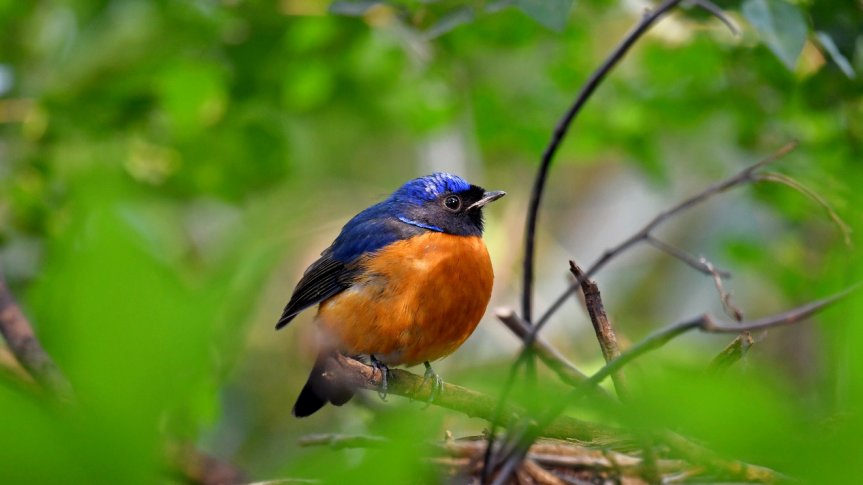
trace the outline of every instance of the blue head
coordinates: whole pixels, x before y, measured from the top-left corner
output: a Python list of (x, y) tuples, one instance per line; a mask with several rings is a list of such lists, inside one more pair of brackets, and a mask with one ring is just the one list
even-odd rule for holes
[(407, 239), (429, 231), (445, 233), (460, 236), (481, 236), (483, 229), (482, 206), (503, 196), (505, 192), (488, 192), (454, 175), (443, 173), (437, 173), (407, 182), (387, 199), (364, 210), (346, 224), (329, 250), (335, 260), (346, 262), (379, 249), (398, 240)]
[(458, 176), (446, 173), (435, 173), (408, 182), (394, 192), (384, 204), (390, 204), (396, 213), (396, 217), (402, 222), (428, 230), (463, 236), (481, 236), (483, 229), (483, 206), (505, 195), (502, 191), (488, 192), (480, 187), (470, 184)]

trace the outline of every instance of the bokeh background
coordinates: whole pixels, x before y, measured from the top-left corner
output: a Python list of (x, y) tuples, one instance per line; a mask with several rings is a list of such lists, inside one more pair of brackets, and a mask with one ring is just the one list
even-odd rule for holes
[[(298, 421), (289, 412), (315, 358), (312, 310), (276, 334), (273, 327), (298, 278), (351, 217), (413, 177), (444, 170), (509, 196), (487, 208), (487, 241), (497, 276), (488, 315), (462, 349), (434, 366), (446, 381), (495, 394), (519, 343), (493, 316), (494, 308), (518, 305), (526, 203), (543, 147), (580, 85), (651, 4), (632, 0), (557, 1), (569, 15), (550, 15), (523, 2), (328, 3), (320, 0), (223, 1), (66, 0), (29, 2), (0, 0), (0, 265), (42, 342), (73, 383), (80, 403), (74, 411), (56, 409), (0, 379), (0, 481), (7, 483), (172, 483), (162, 457), (166, 441), (187, 441), (245, 470), (254, 479), (290, 477), (385, 483), (427, 476), (404, 449), (387, 455), (298, 448), (297, 437), (322, 432), (384, 435), (413, 442), (480, 433), (486, 423), (393, 396), (384, 404), (372, 393)], [(750, 0), (750, 6), (720, 1), (743, 31), (735, 37), (717, 20), (693, 9), (678, 9), (643, 38), (599, 90), (575, 123), (552, 169), (540, 217), (535, 305), (540, 313), (567, 287), (569, 258), (585, 266), (663, 209), (797, 139), (801, 146), (772, 168), (800, 181), (825, 198), (853, 230), (863, 225), (863, 7), (857, 2)], [(856, 438), (863, 429), (863, 300), (856, 296), (806, 324), (768, 331), (723, 382), (702, 381), (702, 370), (733, 337), (689, 335), (631, 366), (630, 377), (641, 396), (642, 418), (695, 436), (722, 452), (822, 483), (852, 479), (863, 452)], [(725, 286), (748, 317), (767, 316), (827, 295), (863, 280), (863, 254), (853, 232), (850, 246), (819, 205), (786, 187), (761, 184), (734, 189), (668, 223), (659, 233), (664, 240), (734, 273)], [(609, 314), (623, 342), (635, 341), (660, 326), (705, 312), (725, 318), (712, 279), (645, 245), (625, 254), (596, 277)], [(544, 335), (587, 372), (604, 363), (588, 320), (575, 298), (555, 316)], [(542, 371), (548, 400), (563, 390)]]

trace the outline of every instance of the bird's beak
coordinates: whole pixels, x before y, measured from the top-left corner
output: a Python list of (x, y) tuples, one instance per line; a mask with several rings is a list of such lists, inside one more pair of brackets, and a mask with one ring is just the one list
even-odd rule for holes
[(484, 193), (482, 198), (471, 205), (466, 210), (470, 210), (482, 207), (489, 203), (501, 198), (507, 194), (503, 191), (489, 191)]

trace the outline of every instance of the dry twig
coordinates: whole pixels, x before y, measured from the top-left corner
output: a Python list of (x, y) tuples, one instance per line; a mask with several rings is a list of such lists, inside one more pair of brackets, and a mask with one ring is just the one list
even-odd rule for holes
[[(575, 278), (582, 281), (581, 286), (585, 300), (585, 305), (587, 309), (605, 360), (609, 362), (620, 356), (620, 350), (614, 332), (609, 322), (602, 302), (600, 293), (595, 283), (586, 277), (581, 269), (574, 261), (570, 260), (570, 270)], [(630, 395), (623, 372), (619, 371), (611, 375), (620, 400), (628, 399)]]
[[(542, 362), (546, 364), (564, 383), (575, 386), (589, 378), (556, 349), (539, 336), (532, 343), (533, 349)], [(511, 308), (505, 307), (497, 310), (496, 315), (500, 321), (506, 325), (518, 338), (523, 339), (531, 331), (528, 326)], [(615, 399), (605, 388), (597, 387), (597, 395), (608, 401)]]
[[(552, 473), (566, 470), (584, 470), (600, 473), (631, 477), (643, 477), (645, 464), (643, 458), (610, 450), (591, 448), (569, 441), (549, 439), (541, 439), (530, 447), (523, 467), (525, 472), (535, 480), (539, 478), (548, 481), (539, 483), (554, 483), (562, 479)], [(439, 442), (416, 442), (416, 453), (430, 456), (434, 463), (453, 469), (450, 474), (479, 472), (479, 462), (484, 452), (484, 436), (477, 436)], [(302, 446), (333, 446), (337, 449), (351, 448), (378, 449), (394, 443), (383, 437), (342, 435), (333, 435), (313, 435), (301, 437), (298, 442)], [(656, 463), (658, 471), (663, 474), (680, 474), (686, 472), (690, 473), (697, 468), (682, 460), (661, 459)]]
[(714, 282), (724, 308), (727, 314), (739, 322), (743, 320), (744, 312), (732, 303), (730, 293), (725, 291), (720, 273), (714, 268), (712, 264), (703, 257), (699, 260), (707, 269), (709, 273), (713, 276)]

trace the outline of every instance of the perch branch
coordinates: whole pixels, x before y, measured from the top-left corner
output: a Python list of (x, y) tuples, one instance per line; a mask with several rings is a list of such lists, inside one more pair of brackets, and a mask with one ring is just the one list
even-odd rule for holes
[[(560, 439), (572, 439), (593, 443), (598, 446), (623, 446), (631, 442), (631, 438), (617, 429), (563, 416), (551, 420), (542, 433), (543, 436)], [(495, 419), (494, 412), (497, 400), (488, 395), (448, 383), (444, 383), (443, 391), (432, 401), (434, 405), (457, 411), (471, 417), (476, 417), (491, 422)], [(329, 360), (324, 378), (335, 379), (356, 389), (381, 390), (381, 372), (372, 377), (372, 367), (349, 358), (340, 356)], [(392, 370), (393, 378), (388, 381), (387, 393), (423, 401), (428, 400), (431, 386), (427, 385), (420, 387), (424, 377), (399, 369)], [(497, 424), (506, 426), (519, 420), (525, 413), (524, 409), (513, 405), (507, 405), (496, 420)]]
[(30, 324), (12, 295), (1, 269), (0, 270), (0, 331), (10, 350), (21, 365), (42, 387), (63, 402), (72, 402), (74, 398), (72, 387), (59, 368), (44, 349), (37, 338)]

